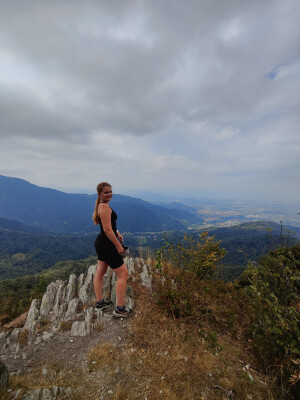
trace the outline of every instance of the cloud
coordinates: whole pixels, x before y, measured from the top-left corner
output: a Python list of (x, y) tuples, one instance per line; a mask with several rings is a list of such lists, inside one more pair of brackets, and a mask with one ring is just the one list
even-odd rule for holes
[[(0, 167), (3, 174), (20, 176), (40, 184), (74, 188), (92, 186), (99, 170), (103, 172), (123, 190), (127, 187), (174, 191), (179, 185), (196, 193), (205, 188), (215, 193), (225, 191), (224, 183), (235, 196), (243, 195), (248, 189), (271, 198), (276, 178), (270, 178), (269, 171), (282, 171), (280, 179), (295, 192), (295, 176), (292, 172), (299, 166), (299, 92), (300, 86), (299, 29), (300, 6), (296, 0), (273, 0), (262, 5), (260, 1), (175, 1), (171, 4), (159, 1), (104, 1), (40, 2), (31, 1), (2, 2), (0, 18), (0, 130), (1, 150)], [(270, 190), (256, 184), (251, 175), (260, 180), (267, 176)], [(242, 170), (245, 178), (237, 182)]]

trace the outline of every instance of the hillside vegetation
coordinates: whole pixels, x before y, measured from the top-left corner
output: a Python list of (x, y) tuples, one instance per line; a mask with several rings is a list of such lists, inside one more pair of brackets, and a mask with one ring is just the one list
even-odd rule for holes
[[(127, 371), (128, 379), (116, 392), (114, 400), (139, 399), (141, 395), (157, 399), (163, 394), (166, 400), (179, 400), (201, 399), (220, 400), (224, 398), (277, 400), (282, 399), (297, 399), (300, 379), (299, 363), (300, 357), (299, 339), (300, 246), (274, 250), (260, 260), (259, 264), (251, 264), (234, 284), (218, 280), (224, 251), (217, 240), (204, 231), (198, 239), (186, 236), (182, 242), (172, 243), (168, 242), (161, 248), (152, 264), (153, 289), (152, 296), (132, 280), (131, 283), (139, 312), (132, 322), (132, 335), (128, 344), (128, 351), (122, 353), (104, 343), (91, 351), (89, 361), (93, 363), (93, 368), (103, 368), (103, 359), (109, 374), (116, 366)], [(7, 314), (2, 316), (2, 322), (9, 320), (13, 314), (18, 315), (29, 306), (31, 299), (41, 297), (48, 283), (57, 279), (67, 279), (70, 273), (78, 274), (85, 271), (95, 259), (82, 262), (60, 263), (43, 274), (8, 280), (0, 281), (0, 300)], [(96, 396), (97, 388), (96, 382), (88, 388), (89, 395)], [(17, 302), (13, 290), (17, 290), (23, 301)], [(7, 289), (11, 290), (12, 296), (7, 296)], [(139, 381), (147, 383), (140, 386)]]

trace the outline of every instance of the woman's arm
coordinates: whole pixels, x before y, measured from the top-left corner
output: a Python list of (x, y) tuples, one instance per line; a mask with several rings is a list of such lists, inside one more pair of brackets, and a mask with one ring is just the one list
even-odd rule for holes
[(109, 204), (104, 204), (100, 205), (100, 203), (98, 207), (98, 212), (100, 216), (103, 228), (104, 231), (106, 235), (111, 241), (115, 246), (119, 254), (123, 253), (124, 251), (123, 247), (122, 246), (115, 235), (114, 231), (112, 230), (111, 223), (111, 210), (108, 205)]

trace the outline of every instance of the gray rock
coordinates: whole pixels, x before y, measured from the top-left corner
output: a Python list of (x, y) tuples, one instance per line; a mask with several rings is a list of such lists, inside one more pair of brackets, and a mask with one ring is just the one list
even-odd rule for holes
[(142, 271), (140, 275), (142, 285), (146, 287), (151, 291), (152, 291), (152, 277), (149, 273), (148, 267), (145, 263), (142, 268)]
[(10, 335), (7, 339), (7, 347), (9, 348), (10, 352), (16, 353), (19, 352), (19, 343), (18, 341), (21, 330), (24, 330), (21, 328), (17, 328), (13, 329)]
[(72, 274), (71, 274), (69, 278), (69, 280), (68, 284), (65, 289), (65, 302), (68, 303), (75, 297), (77, 290), (77, 279), (76, 275)]
[(5, 364), (0, 360), (0, 389), (2, 389), (6, 387), (8, 382), (8, 370)]
[(87, 334), (86, 325), (85, 321), (74, 321), (71, 328), (71, 336), (86, 336)]
[[(63, 281), (59, 280), (55, 282), (57, 287), (56, 296), (54, 301), (53, 310), (55, 317), (61, 317), (62, 310), (61, 305), (64, 301), (65, 297), (65, 293), (66, 281)], [(71, 278), (72, 274), (70, 277)]]
[(52, 282), (48, 285), (47, 290), (42, 299), (42, 301), (40, 309), (40, 315), (43, 316), (49, 316), (50, 311), (54, 308), (53, 307), (56, 295), (57, 290), (57, 286), (55, 282)]
[(93, 307), (91, 307), (85, 310), (85, 320), (86, 330), (87, 334), (91, 333), (93, 329)]
[(83, 273), (79, 276), (77, 284), (77, 292), (79, 293), (80, 290), (84, 283), (84, 273)]
[(133, 275), (135, 273), (134, 260), (133, 258), (129, 258), (129, 256), (126, 260), (126, 264), (128, 271), (129, 276)]
[(37, 320), (40, 315), (40, 311), (39, 311), (41, 304), (41, 300), (39, 299), (35, 299), (33, 300), (32, 300), (31, 304), (27, 317), (26, 321), (24, 325), (24, 328), (30, 328), (33, 323), (33, 322)]
[(79, 299), (78, 298), (74, 298), (69, 302), (68, 307), (68, 308), (65, 314), (64, 320), (67, 321), (76, 318), (79, 301)]
[(27, 392), (22, 399), (23, 400), (40, 400), (41, 392), (42, 394), (42, 389), (32, 389), (28, 391)]
[(48, 341), (53, 335), (53, 333), (51, 332), (44, 331), (42, 334), (42, 338), (44, 341)]
[(94, 291), (93, 278), (95, 274), (97, 266), (95, 265), (91, 265), (88, 270), (87, 276), (84, 282), (78, 293), (79, 297), (83, 304), (88, 306), (92, 304), (96, 299)]

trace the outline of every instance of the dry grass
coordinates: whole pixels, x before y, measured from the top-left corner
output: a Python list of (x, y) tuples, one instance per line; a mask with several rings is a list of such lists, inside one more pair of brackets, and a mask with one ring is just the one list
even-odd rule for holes
[[(107, 343), (102, 343), (90, 350), (87, 356), (88, 372), (81, 369), (71, 371), (61, 370), (56, 365), (43, 365), (39, 371), (11, 377), (9, 384), (10, 388), (49, 387), (54, 385), (77, 388), (77, 392), (72, 396), (73, 400), (99, 399), (101, 395), (106, 400), (224, 400), (231, 398), (237, 400), (274, 400), (279, 398), (274, 392), (273, 383), (269, 378), (259, 372), (243, 335), (243, 330), (247, 323), (244, 305), (235, 295), (230, 285), (216, 283), (207, 286), (203, 285), (203, 292), (199, 298), (202, 302), (201, 306), (205, 311), (197, 322), (186, 319), (174, 319), (160, 306), (155, 303), (151, 294), (143, 286), (131, 281), (134, 292), (135, 305), (134, 316), (130, 318), (131, 328), (130, 339), (126, 345)], [(44, 377), (41, 373), (43, 368), (47, 368), (48, 372)], [(107, 388), (113, 389), (113, 393), (109, 393)]]
[(23, 331), (22, 329), (19, 335), (18, 340), (20, 347), (22, 347), (26, 345), (27, 345), (28, 342), (29, 332), (27, 329), (23, 329)]
[(73, 321), (71, 320), (67, 321), (61, 321), (59, 326), (59, 330), (64, 332), (66, 331), (70, 331), (73, 323)]

